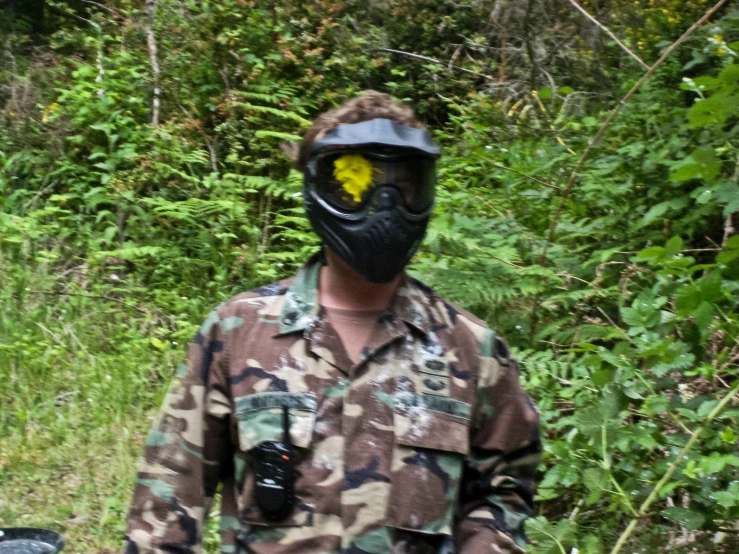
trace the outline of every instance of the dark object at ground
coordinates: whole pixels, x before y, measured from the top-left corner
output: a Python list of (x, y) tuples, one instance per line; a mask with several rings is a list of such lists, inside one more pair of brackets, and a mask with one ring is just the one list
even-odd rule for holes
[(57, 533), (49, 530), (37, 528), (4, 528), (0, 530), (0, 554), (56, 554), (62, 550), (64, 542), (61, 536)]

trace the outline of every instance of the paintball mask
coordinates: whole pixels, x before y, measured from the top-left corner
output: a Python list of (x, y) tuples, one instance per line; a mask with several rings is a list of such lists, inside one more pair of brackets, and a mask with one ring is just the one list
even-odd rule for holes
[(424, 236), (433, 204), (435, 181), (435, 162), (441, 151), (425, 131), (400, 125), (388, 119), (374, 119), (364, 122), (339, 126), (313, 145), (305, 173), (304, 206), (314, 230), (331, 249), (352, 267), (371, 282), (380, 283), (389, 282), (402, 271), (416, 251)]

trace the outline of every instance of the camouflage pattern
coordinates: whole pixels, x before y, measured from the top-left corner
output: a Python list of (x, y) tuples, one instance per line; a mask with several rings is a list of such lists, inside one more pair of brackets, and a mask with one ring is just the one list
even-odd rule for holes
[[(126, 554), (200, 552), (203, 521), (219, 483), (223, 481), (221, 529), (223, 553), (290, 554), (334, 553), (365, 554), (458, 552), (467, 554), (524, 552), (523, 520), (531, 513), (534, 471), (541, 453), (538, 412), (520, 387), (518, 370), (504, 343), (478, 319), (450, 304), (420, 283), (405, 276), (388, 309), (381, 315), (358, 364), (353, 364), (316, 299), (321, 262), (314, 258), (294, 278), (238, 295), (217, 308), (206, 320), (190, 346), (187, 361), (178, 370), (142, 457), (128, 525)], [(259, 443), (282, 438), (281, 406), (288, 406), (291, 438), (296, 450), (296, 506), (286, 520), (275, 522), (265, 518), (256, 505), (249, 453)]]

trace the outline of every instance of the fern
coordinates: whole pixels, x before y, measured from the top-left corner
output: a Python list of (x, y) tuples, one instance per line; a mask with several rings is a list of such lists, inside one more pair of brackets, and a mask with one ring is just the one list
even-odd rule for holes
[(266, 114), (296, 122), (303, 126), (308, 126), (312, 123), (310, 121), (295, 113), (268, 106), (262, 106), (244, 102), (232, 101), (231, 105), (242, 108), (247, 111), (251, 111), (260, 114)]
[(259, 130), (255, 132), (255, 136), (259, 138), (276, 138), (280, 140), (291, 141), (300, 141), (302, 137), (295, 135), (281, 132), (266, 130)]
[(229, 200), (210, 200), (195, 198), (190, 198), (184, 201), (171, 201), (161, 198), (147, 199), (141, 201), (153, 207), (153, 212), (160, 216), (195, 224), (200, 223), (217, 214), (228, 214), (234, 218), (245, 217), (246, 209), (243, 203)]
[(232, 91), (232, 94), (241, 98), (254, 101), (258, 101), (266, 103), (275, 104), (279, 104), (283, 97), (276, 95), (278, 94), (264, 92), (246, 91)]
[(284, 180), (276, 180), (268, 177), (260, 176), (241, 175), (230, 173), (225, 174), (223, 178), (239, 184), (246, 188), (242, 189), (242, 192), (261, 192), (271, 197), (287, 200), (294, 200), (299, 199), (302, 193), (303, 177), (301, 173), (292, 169)]
[(93, 259), (102, 260), (112, 257), (127, 260), (135, 260), (147, 257), (157, 258), (161, 256), (165, 253), (170, 253), (178, 250), (174, 248), (170, 248), (166, 249), (158, 246), (135, 246), (127, 244), (122, 248), (106, 251), (98, 251), (93, 254)]

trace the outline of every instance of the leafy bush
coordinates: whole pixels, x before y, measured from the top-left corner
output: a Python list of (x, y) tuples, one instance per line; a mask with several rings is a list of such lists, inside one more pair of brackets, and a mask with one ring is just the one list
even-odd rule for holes
[[(641, 75), (642, 67), (565, 3), (529, 2), (463, 3), (390, 0), (386, 2), (157, 1), (153, 22), (140, 4), (124, 0), (108, 3), (47, 0), (44, 26), (21, 11), (2, 19), (4, 56), (0, 56), (0, 410), (0, 468), (0, 486), (26, 504), (0, 502), (0, 524), (22, 524), (24, 514), (64, 532), (81, 551), (117, 550), (143, 433), (197, 323), (212, 306), (237, 292), (287, 276), (319, 246), (301, 209), (302, 180), (286, 154), (317, 113), (368, 87), (384, 90), (414, 105), (443, 147), (434, 219), (410, 271), (483, 318), (510, 341), (521, 363), (523, 380), (541, 409), (546, 442), (536, 516), (528, 525), (532, 552), (701, 551), (730, 552), (737, 548), (737, 413), (739, 245), (736, 234), (738, 202), (739, 14), (726, 7), (687, 41), (627, 103), (573, 181), (571, 195), (563, 192), (578, 159), (614, 107)], [(613, 2), (581, 3), (647, 61), (653, 60), (709, 7), (703, 2)], [(150, 123), (155, 81), (149, 37), (158, 43), (160, 124)], [(216, 521), (206, 531), (206, 548), (217, 550)]]

